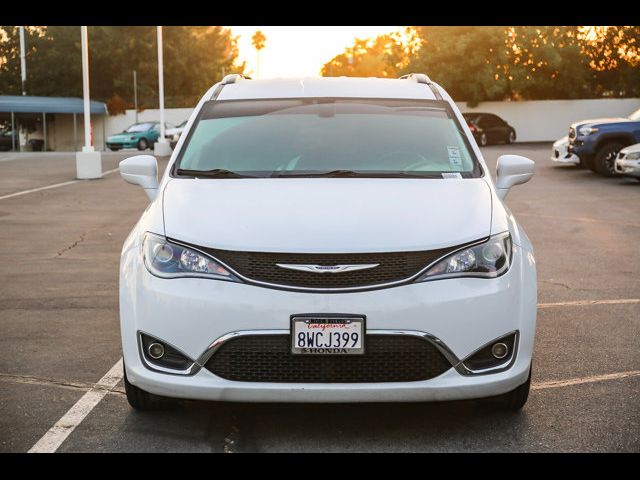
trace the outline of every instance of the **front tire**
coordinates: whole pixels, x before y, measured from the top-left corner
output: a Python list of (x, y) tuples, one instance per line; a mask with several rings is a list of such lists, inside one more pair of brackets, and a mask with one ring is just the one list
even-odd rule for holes
[(126, 395), (129, 405), (136, 410), (141, 411), (157, 410), (169, 406), (171, 402), (168, 398), (149, 393), (130, 383), (126, 375), (126, 367), (124, 373), (124, 382)]
[(532, 367), (530, 366), (528, 378), (525, 383), (513, 390), (495, 398), (497, 400), (499, 407), (506, 410), (517, 411), (521, 410), (527, 402), (530, 390), (532, 370)]
[(618, 152), (626, 146), (618, 142), (612, 142), (604, 145), (598, 150), (590, 166), (594, 172), (607, 177), (611, 177), (616, 175), (615, 168), (615, 160)]
[(479, 138), (479, 142), (480, 146), (484, 147), (485, 146), (488, 144), (488, 139), (486, 133), (482, 133)]
[(137, 145), (137, 149), (141, 151), (146, 150), (148, 147), (149, 149), (149, 142), (144, 138), (142, 138), (138, 141)]

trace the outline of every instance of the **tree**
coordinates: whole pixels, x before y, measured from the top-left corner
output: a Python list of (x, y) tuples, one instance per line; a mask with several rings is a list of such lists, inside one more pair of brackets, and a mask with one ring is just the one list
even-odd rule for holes
[(581, 53), (582, 46), (578, 27), (540, 26), (508, 27), (506, 34), (507, 59), (498, 73), (499, 77), (506, 78), (508, 85), (507, 94), (510, 99), (517, 100), (588, 98), (593, 96), (589, 83), (589, 69), (586, 63), (586, 59)]
[(591, 71), (592, 85), (595, 94), (599, 96), (630, 97), (640, 97), (640, 26), (610, 26), (606, 27), (584, 27), (581, 33), (582, 40), (582, 48), (581, 52), (586, 58)]
[(398, 35), (388, 34), (379, 36), (374, 39), (355, 39), (353, 46), (346, 48), (344, 52), (336, 56), (323, 65), (321, 72), (323, 76), (330, 76), (397, 77), (399, 69), (407, 63), (410, 52)]
[[(132, 71), (137, 69), (139, 104), (140, 108), (154, 108), (158, 106), (157, 49), (155, 26), (133, 27), (92, 27), (88, 28), (91, 90), (92, 98), (104, 101), (111, 100), (114, 105), (133, 105), (133, 92)], [(208, 88), (222, 77), (223, 70), (244, 72), (244, 63), (237, 64), (238, 51), (236, 40), (228, 29), (217, 26), (168, 27), (164, 28), (164, 46), (165, 104), (169, 107), (180, 107), (194, 105)], [(46, 27), (27, 27), (27, 93), (33, 95), (82, 96), (80, 27), (50, 26)], [(0, 27), (0, 92), (20, 94), (20, 59), (17, 27)]]
[(252, 44), (256, 50), (257, 54), (257, 67), (256, 76), (259, 77), (260, 63), (260, 51), (265, 48), (266, 40), (266, 36), (259, 30), (257, 30), (252, 37)]
[(509, 91), (508, 77), (498, 75), (501, 66), (507, 62), (507, 48), (505, 44), (506, 27), (459, 27), (423, 26), (414, 28), (417, 36), (420, 40), (420, 47), (401, 73), (423, 72), (446, 89), (455, 100), (465, 100), (472, 105), (484, 100), (496, 100), (505, 98)]

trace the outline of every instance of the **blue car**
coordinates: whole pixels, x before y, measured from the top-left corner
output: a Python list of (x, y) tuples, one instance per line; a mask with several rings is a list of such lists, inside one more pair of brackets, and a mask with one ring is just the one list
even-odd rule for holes
[[(113, 151), (117, 151), (124, 148), (136, 148), (142, 151), (148, 148), (153, 148), (153, 144), (157, 141), (160, 135), (160, 122), (140, 122), (132, 125), (122, 132), (108, 137), (106, 144), (107, 148)], [(165, 122), (165, 129), (174, 128), (172, 124)]]

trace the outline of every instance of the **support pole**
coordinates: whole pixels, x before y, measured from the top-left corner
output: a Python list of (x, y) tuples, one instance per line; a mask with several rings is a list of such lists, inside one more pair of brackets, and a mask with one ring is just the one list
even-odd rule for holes
[(91, 139), (90, 102), (89, 77), (88, 41), (87, 26), (81, 26), (82, 57), (83, 83), (84, 117), (84, 130), (85, 144), (80, 152), (76, 152), (76, 160), (77, 178), (82, 179), (88, 179), (101, 178), (102, 174), (101, 153), (94, 150)]
[(135, 114), (134, 112), (135, 118), (135, 123), (138, 123), (138, 112), (137, 91), (137, 71), (133, 70), (134, 93), (134, 104)]
[(43, 136), (44, 140), (43, 151), (46, 152), (47, 150), (47, 129), (46, 116), (46, 112), (43, 112)]
[(77, 114), (75, 113), (73, 113), (73, 121), (74, 141), (74, 151), (77, 151)]
[(15, 146), (16, 140), (15, 120), (15, 115), (13, 111), (11, 113), (11, 122), (12, 142), (12, 151), (16, 151), (16, 144)]
[(26, 60), (25, 45), (25, 41), (24, 26), (19, 26), (20, 40), (20, 46), (21, 68), (21, 73), (22, 95), (25, 96), (26, 94)]
[(160, 156), (166, 156), (170, 155), (172, 151), (170, 146), (167, 142), (165, 136), (164, 93), (163, 66), (163, 55), (162, 32), (162, 26), (157, 26), (157, 33), (158, 55), (158, 69), (159, 91), (160, 124), (160, 136), (154, 147), (154, 154)]

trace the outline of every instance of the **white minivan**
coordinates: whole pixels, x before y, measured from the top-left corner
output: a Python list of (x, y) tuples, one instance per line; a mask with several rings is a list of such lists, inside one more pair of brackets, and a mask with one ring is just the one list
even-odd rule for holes
[(528, 399), (536, 319), (536, 267), (531, 242), (503, 201), (512, 186), (528, 181), (533, 176), (534, 162), (518, 155), (499, 157), (495, 184), (460, 111), (445, 90), (421, 73), (394, 79), (362, 78), (319, 78), (252, 80), (236, 74), (228, 76), (205, 94), (189, 119), (159, 183), (156, 158), (144, 154), (120, 162), (121, 177), (144, 188), (151, 201), (123, 245), (120, 272), (120, 315), (127, 398), (134, 408), (147, 409), (166, 404), (166, 398), (253, 402), (355, 402), (432, 401), (496, 397), (495, 404), (519, 410)]

